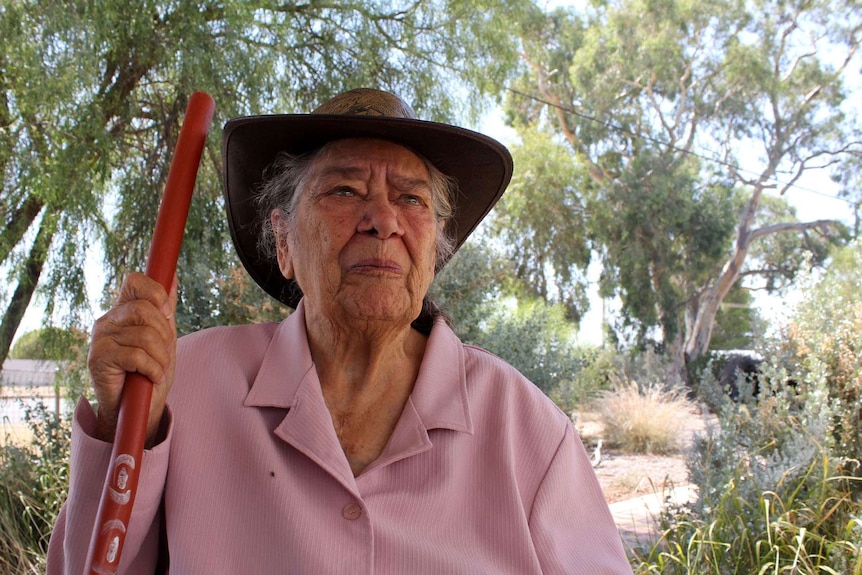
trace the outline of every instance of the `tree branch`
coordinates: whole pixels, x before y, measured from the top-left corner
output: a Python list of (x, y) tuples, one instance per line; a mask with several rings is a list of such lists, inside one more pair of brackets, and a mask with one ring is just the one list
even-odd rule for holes
[(749, 237), (751, 241), (761, 237), (778, 233), (789, 232), (803, 232), (814, 229), (819, 230), (824, 234), (828, 234), (829, 229), (838, 225), (837, 220), (817, 220), (810, 222), (788, 222), (770, 225), (751, 230)]

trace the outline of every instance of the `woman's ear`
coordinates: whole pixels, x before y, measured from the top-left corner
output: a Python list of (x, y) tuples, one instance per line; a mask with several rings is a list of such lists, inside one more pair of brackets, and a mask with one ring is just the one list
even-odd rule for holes
[(288, 243), (288, 224), (280, 209), (274, 209), (270, 215), (270, 221), (273, 232), (275, 236), (276, 251), (279, 268), (283, 276), (287, 279), (292, 279), (294, 274), (293, 266)]

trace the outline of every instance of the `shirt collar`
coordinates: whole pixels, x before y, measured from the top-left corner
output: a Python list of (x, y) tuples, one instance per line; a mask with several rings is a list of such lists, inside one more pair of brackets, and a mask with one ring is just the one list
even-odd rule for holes
[(472, 433), (473, 427), (468, 398), (463, 344), (442, 317), (438, 317), (435, 321), (427, 342), (424, 356), (411, 397), (412, 401), (419, 416), (427, 429), (440, 428)]
[(295, 311), (284, 319), (276, 330), (265, 353), (259, 370), (244, 404), (250, 407), (266, 407), (289, 408), (294, 404), (297, 392), (306, 376), (314, 369), (306, 334), (304, 305), (301, 300)]
[[(446, 324), (444, 318), (437, 318), (428, 339), (423, 359), (411, 397), (414, 408), (426, 429), (449, 429), (472, 434), (473, 427), (468, 398), (463, 345), (456, 335)], [(304, 306), (301, 300), (295, 311), (283, 321), (276, 331), (265, 354), (257, 375), (245, 402), (245, 406), (290, 408), (294, 403), (302, 383), (314, 369), (307, 338)]]

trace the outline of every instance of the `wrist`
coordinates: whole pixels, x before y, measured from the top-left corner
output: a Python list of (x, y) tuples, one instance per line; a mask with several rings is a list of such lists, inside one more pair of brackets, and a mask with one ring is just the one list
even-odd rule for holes
[(150, 449), (164, 441), (167, 435), (169, 424), (169, 418), (167, 414), (167, 409), (165, 409), (159, 417), (149, 422), (147, 432), (147, 436), (145, 444), (145, 449)]
[(117, 418), (116, 414), (107, 413), (99, 406), (97, 410), (97, 419), (95, 432), (96, 438), (109, 443), (113, 443), (115, 438), (117, 425)]

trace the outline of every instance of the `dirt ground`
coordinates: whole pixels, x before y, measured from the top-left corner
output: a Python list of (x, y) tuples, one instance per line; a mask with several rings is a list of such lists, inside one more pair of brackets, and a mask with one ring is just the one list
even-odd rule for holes
[[(696, 434), (705, 432), (708, 425), (714, 423), (714, 416), (702, 414), (699, 410), (693, 409), (688, 413), (683, 415), (679, 423), (682, 435), (680, 452), (672, 455), (646, 455), (626, 453), (603, 446), (601, 460), (595, 471), (603, 490), (608, 504), (652, 493), (661, 493), (665, 487), (676, 486), (683, 486), (689, 483), (689, 476), (686, 464), (686, 451), (691, 445)], [(576, 427), (588, 452), (593, 455), (598, 440), (602, 435), (602, 427), (597, 414), (581, 412), (574, 417)]]

